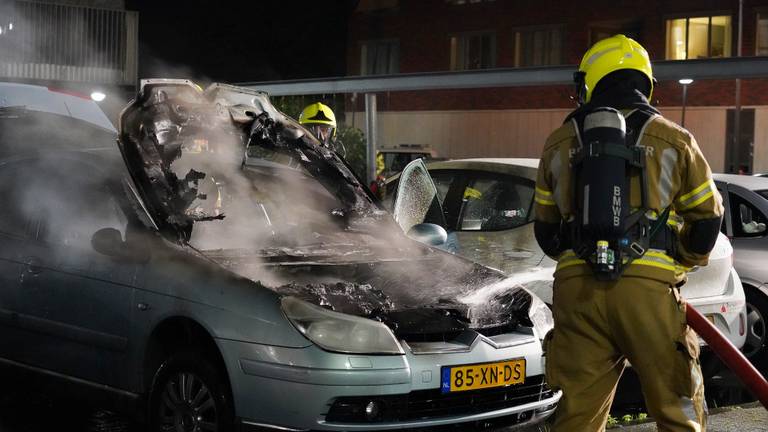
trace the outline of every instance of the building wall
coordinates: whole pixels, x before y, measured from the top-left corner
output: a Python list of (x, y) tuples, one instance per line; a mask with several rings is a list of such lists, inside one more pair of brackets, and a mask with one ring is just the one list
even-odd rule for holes
[[(515, 31), (531, 27), (557, 25), (565, 29), (563, 64), (577, 64), (590, 45), (590, 28), (604, 23), (633, 21), (639, 24), (639, 40), (648, 50), (653, 60), (664, 60), (666, 55), (666, 20), (687, 16), (731, 15), (731, 56), (737, 54), (739, 0), (647, 0), (641, 3), (619, 0), (591, 0), (587, 2), (565, 2), (558, 0), (538, 0), (535, 5), (519, 0), (484, 1), (454, 5), (445, 0), (389, 0), (384, 8), (371, 8), (353, 13), (349, 26), (348, 55), (348, 74), (360, 74), (360, 45), (367, 40), (390, 39), (399, 40), (399, 71), (403, 73), (444, 71), (450, 68), (450, 37), (458, 33), (491, 30), (496, 34), (496, 67), (514, 67), (513, 44)], [(447, 157), (514, 156), (536, 156), (548, 132), (559, 124), (565, 113), (575, 107), (572, 86), (527, 87), (398, 92), (379, 94), (379, 144), (420, 143), (430, 144)], [(688, 87), (686, 125), (694, 134), (715, 171), (726, 170), (726, 148), (727, 110), (736, 106), (735, 80), (698, 80)], [(741, 105), (756, 108), (754, 152), (754, 171), (768, 168), (768, 79), (742, 80)], [(674, 120), (679, 120), (682, 102), (682, 87), (675, 81), (657, 83), (651, 102)], [(752, 0), (744, 2), (742, 55), (755, 55), (757, 13), (768, 14), (768, 0)], [(347, 110), (363, 111), (362, 97), (355, 103), (347, 102)], [(356, 124), (364, 124), (358, 115)]]
[[(391, 111), (378, 113), (378, 147), (391, 147), (400, 144), (416, 144), (429, 145), (440, 157), (455, 158), (488, 157), (539, 157), (547, 136), (561, 125), (570, 109), (521, 109), (517, 110), (412, 111)], [(686, 126), (696, 138), (713, 171), (720, 172), (724, 171), (725, 156), (723, 144), (724, 139), (727, 107), (693, 107), (686, 109)], [(756, 137), (756, 142), (761, 139), (766, 145), (761, 145), (763, 165), (768, 169), (768, 116), (768, 107), (756, 111), (756, 122), (762, 122), (765, 126), (762, 138)], [(681, 107), (668, 107), (663, 110), (664, 115), (674, 121), (681, 122)], [(357, 124), (365, 124), (364, 112), (347, 112), (346, 117), (348, 122), (353, 121)]]
[[(487, 157), (538, 157), (547, 135), (560, 125), (570, 110), (502, 110), (488, 111), (467, 110), (463, 111), (394, 111), (378, 113), (378, 146), (389, 147), (401, 144), (418, 144), (429, 145), (440, 157), (457, 158), (477, 157), (481, 155)], [(364, 114), (358, 112), (354, 121), (359, 124), (365, 123)]]
[[(639, 40), (648, 50), (653, 60), (664, 60), (666, 53), (666, 21), (675, 17), (715, 14), (731, 16), (731, 54), (735, 57), (738, 34), (738, 0), (646, 0), (640, 8), (636, 2), (622, 1), (592, 0), (586, 3), (554, 0), (539, 0), (535, 6), (519, 0), (498, 0), (473, 4), (451, 5), (445, 0), (387, 1), (389, 8), (373, 11), (358, 11), (352, 15), (349, 26), (347, 66), (349, 75), (359, 75), (360, 69), (361, 43), (369, 40), (390, 39), (399, 41), (399, 72), (405, 73), (444, 71), (450, 68), (450, 37), (455, 34), (478, 31), (493, 31), (496, 36), (496, 67), (514, 67), (514, 33), (520, 29), (557, 25), (564, 29), (563, 64), (577, 64), (590, 44), (590, 28), (604, 23), (633, 21), (639, 24)], [(553, 108), (567, 108), (572, 106), (573, 86), (548, 86), (475, 90), (400, 92), (387, 95), (388, 104), (381, 106), (380, 110), (431, 110)], [(712, 80), (699, 82), (691, 86), (687, 104), (693, 106), (734, 106), (734, 80)], [(757, 13), (768, 14), (768, 0), (752, 0), (744, 6), (742, 55), (755, 55)], [(745, 105), (768, 105), (768, 80), (745, 80), (742, 93)], [(681, 104), (679, 83), (674, 82), (660, 82), (653, 101), (660, 106), (677, 106)]]
[[(726, 126), (727, 110), (730, 107), (686, 107), (685, 126), (693, 135), (714, 172), (723, 172), (725, 169), (725, 146), (724, 148)], [(662, 113), (671, 120), (680, 123), (682, 111), (681, 107), (664, 107)]]
[[(360, 43), (365, 40), (396, 39), (400, 40), (400, 71), (404, 73), (448, 70), (450, 62), (450, 36), (458, 33), (489, 30), (495, 32), (497, 41), (497, 67), (513, 67), (514, 33), (520, 29), (554, 25), (563, 26), (565, 33), (563, 64), (577, 64), (590, 42), (590, 27), (615, 22), (637, 22), (639, 26), (639, 40), (649, 51), (653, 60), (663, 60), (665, 56), (666, 20), (688, 15), (732, 15), (732, 42), (737, 40), (738, 0), (645, 0), (640, 8), (637, 2), (625, 1), (591, 0), (587, 2), (566, 2), (559, 0), (539, 0), (535, 4), (519, 0), (500, 0), (452, 6), (445, 0), (400, 0), (395, 7), (373, 11), (358, 11), (352, 15), (349, 26), (348, 55), (348, 71), (350, 75), (360, 74)], [(751, 0), (744, 5), (743, 55), (755, 55), (755, 32), (757, 13), (768, 9), (768, 0)], [(736, 55), (735, 45), (731, 54)]]
[(768, 107), (758, 107), (755, 111), (755, 131), (753, 168), (753, 172), (768, 172)]

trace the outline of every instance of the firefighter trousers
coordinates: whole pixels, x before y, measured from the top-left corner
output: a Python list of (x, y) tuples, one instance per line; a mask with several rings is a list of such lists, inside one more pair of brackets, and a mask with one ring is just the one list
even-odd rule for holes
[(604, 430), (618, 381), (628, 360), (639, 376), (649, 415), (656, 420), (659, 432), (706, 431), (706, 419), (703, 380), (698, 359), (699, 351), (698, 338), (686, 323), (685, 304), (680, 298), (678, 289), (657, 280), (625, 276), (616, 281), (597, 281), (591, 274), (562, 280), (555, 279), (553, 298), (554, 329), (546, 338), (546, 377), (550, 386), (564, 391), (555, 415), (553, 432), (588, 432)]

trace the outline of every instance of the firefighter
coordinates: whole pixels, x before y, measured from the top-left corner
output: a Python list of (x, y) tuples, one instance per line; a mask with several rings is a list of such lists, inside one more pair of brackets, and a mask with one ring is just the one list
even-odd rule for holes
[(326, 147), (339, 153), (344, 157), (346, 152), (342, 142), (336, 139), (337, 124), (335, 115), (331, 108), (324, 104), (317, 102), (305, 107), (299, 117), (299, 123), (305, 127)]
[[(638, 373), (649, 412), (662, 431), (705, 431), (706, 413), (697, 337), (686, 323), (685, 305), (678, 292), (690, 268), (706, 264), (717, 237), (723, 211), (722, 200), (712, 180), (710, 167), (691, 133), (667, 119), (649, 104), (654, 82), (649, 55), (639, 43), (621, 34), (598, 42), (586, 52), (574, 77), (580, 105), (547, 140), (541, 156), (535, 193), (535, 235), (544, 252), (557, 261), (553, 291), (554, 330), (545, 338), (547, 382), (564, 392), (555, 416), (554, 432), (604, 431), (617, 383), (627, 363)], [(601, 240), (594, 211), (585, 207), (607, 205), (613, 221), (622, 229), (614, 238)], [(596, 191), (611, 181), (626, 182), (626, 197), (596, 196)], [(626, 147), (617, 152), (594, 138), (596, 131), (604, 134), (603, 142), (623, 136)], [(613, 162), (597, 175), (585, 166), (590, 157), (598, 157), (589, 163)], [(587, 147), (598, 150), (590, 154), (581, 150)], [(609, 179), (618, 172), (624, 179)], [(623, 190), (618, 186), (613, 188), (618, 195)], [(620, 207), (625, 198), (628, 209)]]

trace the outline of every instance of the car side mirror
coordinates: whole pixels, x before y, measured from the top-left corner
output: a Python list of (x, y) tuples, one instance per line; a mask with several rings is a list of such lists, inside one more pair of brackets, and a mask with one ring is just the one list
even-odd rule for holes
[(103, 228), (94, 233), (91, 240), (91, 244), (95, 251), (108, 256), (118, 256), (124, 247), (124, 243), (120, 231), (114, 228)]
[(441, 246), (447, 242), (448, 235), (446, 230), (440, 225), (429, 223), (420, 223), (410, 228), (407, 233), (407, 236), (412, 239), (432, 246)]
[(114, 228), (102, 228), (94, 233), (91, 239), (91, 244), (94, 249), (101, 254), (116, 258), (124, 259), (134, 261), (146, 261), (149, 257), (147, 248), (141, 245), (130, 242), (123, 241), (121, 232)]

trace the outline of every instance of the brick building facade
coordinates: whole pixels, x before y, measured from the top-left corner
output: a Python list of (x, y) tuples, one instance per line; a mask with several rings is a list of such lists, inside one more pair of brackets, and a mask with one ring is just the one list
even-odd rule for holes
[[(678, 60), (737, 56), (739, 0), (647, 0), (643, 2), (593, 0), (581, 2), (542, 0), (535, 2), (514, 0), (361, 0), (349, 23), (348, 54), (348, 75), (362, 75), (577, 64), (589, 45), (610, 34), (623, 33), (636, 39), (647, 48), (653, 60)], [(429, 145), (444, 157), (537, 157), (546, 136), (574, 107), (572, 86), (544, 86), (430, 91), (396, 92), (379, 95), (379, 143), (385, 147), (410, 142)], [(768, 123), (768, 78), (741, 80), (741, 120), (742, 138), (738, 146), (732, 138), (736, 80), (698, 80), (689, 86), (686, 107), (686, 127), (693, 132), (716, 171), (737, 170), (741, 165), (756, 171), (768, 170)], [(768, 55), (768, 0), (743, 0), (742, 56)], [(683, 90), (678, 82), (659, 82), (652, 99), (666, 116), (680, 121)], [(355, 122), (362, 122), (360, 103), (347, 105)]]

